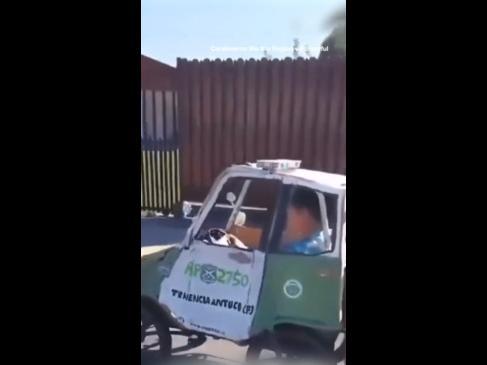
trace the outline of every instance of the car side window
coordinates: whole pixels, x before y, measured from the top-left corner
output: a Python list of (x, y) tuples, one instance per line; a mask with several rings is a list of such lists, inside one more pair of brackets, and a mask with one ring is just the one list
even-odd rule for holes
[(282, 253), (304, 255), (318, 255), (323, 253), (332, 251), (333, 249), (336, 236), (337, 206), (338, 197), (332, 194), (328, 194), (305, 187), (299, 186), (291, 186), (289, 190), (287, 204), (284, 211), (281, 215), (282, 219), (281, 227), (282, 231), (279, 239), (276, 251)]

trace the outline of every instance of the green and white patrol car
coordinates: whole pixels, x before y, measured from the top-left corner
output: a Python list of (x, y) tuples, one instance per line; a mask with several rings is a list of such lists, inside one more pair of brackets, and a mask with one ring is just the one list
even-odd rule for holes
[[(341, 360), (333, 346), (338, 335), (345, 332), (345, 222), (346, 176), (299, 168), (300, 160), (260, 160), (254, 163), (229, 167), (217, 178), (181, 244), (141, 248), (141, 343), (145, 338), (149, 327), (154, 326), (159, 339), (161, 356), (168, 357), (171, 352), (171, 330), (187, 336), (198, 335), (230, 340), (240, 345), (248, 346), (248, 359), (256, 359), (263, 349), (274, 350), (278, 355), (297, 356), (315, 355), (335, 361)], [(311, 251), (293, 251), (285, 248), (284, 242), (290, 228), (289, 206), (297, 189), (306, 191), (319, 211), (317, 219), (320, 240)]]

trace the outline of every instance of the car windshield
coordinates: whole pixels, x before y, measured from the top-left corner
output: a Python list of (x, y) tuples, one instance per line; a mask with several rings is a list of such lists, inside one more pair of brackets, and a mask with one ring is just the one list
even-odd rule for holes
[[(205, 218), (196, 236), (197, 239), (203, 240), (207, 243), (227, 245), (228, 238), (233, 239), (237, 247), (259, 249), (264, 236), (268, 231), (275, 207), (280, 182), (276, 180), (235, 177), (227, 180), (221, 189), (216, 200), (208, 214)], [(226, 236), (216, 233), (213, 238), (207, 236), (210, 230), (224, 232)]]

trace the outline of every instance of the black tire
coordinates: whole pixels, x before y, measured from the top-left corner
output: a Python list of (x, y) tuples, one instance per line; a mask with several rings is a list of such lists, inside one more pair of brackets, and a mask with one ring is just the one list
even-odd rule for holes
[(166, 360), (171, 356), (172, 342), (169, 326), (163, 315), (154, 307), (150, 305), (145, 304), (142, 301), (141, 312), (141, 343), (143, 342), (146, 336), (146, 332), (149, 327), (154, 326), (156, 330), (156, 334), (158, 338), (159, 350), (159, 354), (162, 360)]
[[(255, 362), (259, 359), (262, 352), (262, 351), (266, 349), (263, 345), (256, 343), (251, 343), (248, 348), (246, 354), (246, 361), (251, 363)], [(282, 358), (282, 353), (279, 351), (275, 349), (271, 350), (276, 353), (276, 358)]]
[(336, 337), (320, 338), (311, 334), (303, 334), (298, 332), (294, 334), (286, 334), (280, 340), (286, 348), (287, 357), (299, 360), (304, 360), (327, 365), (337, 365), (338, 360), (334, 350), (335, 341)]
[(343, 328), (346, 332), (346, 268), (344, 272), (343, 287), (342, 308), (342, 320)]
[[(276, 353), (276, 358), (286, 357), (287, 359), (300, 360), (308, 360), (328, 365), (335, 365), (339, 360), (334, 350), (336, 336), (331, 336), (324, 338), (313, 335), (310, 331), (295, 329), (280, 330), (276, 337), (280, 349), (268, 348)], [(247, 362), (256, 362), (260, 357), (263, 350), (267, 348), (263, 342), (255, 341), (250, 343), (246, 355)]]
[(344, 338), (342, 343), (336, 350), (337, 357), (339, 361), (344, 361), (346, 358), (346, 335), (344, 334), (345, 337)]
[(246, 360), (249, 362), (253, 362), (259, 359), (259, 357), (263, 349), (263, 347), (257, 344), (250, 344), (247, 350), (246, 355)]

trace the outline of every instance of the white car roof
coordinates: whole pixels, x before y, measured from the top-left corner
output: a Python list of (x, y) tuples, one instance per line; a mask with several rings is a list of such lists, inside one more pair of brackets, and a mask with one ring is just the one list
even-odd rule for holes
[[(304, 180), (326, 186), (341, 191), (346, 191), (346, 177), (345, 175), (329, 173), (321, 171), (298, 168), (299, 169), (293, 169), (277, 170), (272, 173), (285, 177), (290, 177)], [(228, 168), (227, 171), (233, 173), (243, 172), (257, 174), (255, 176), (269, 174), (270, 172), (254, 166), (244, 165), (235, 165)]]
[(291, 176), (318, 183), (328, 186), (332, 187), (338, 190), (346, 190), (346, 175), (334, 174), (321, 171), (304, 169), (294, 169), (292, 170), (279, 171), (276, 173), (286, 176)]

